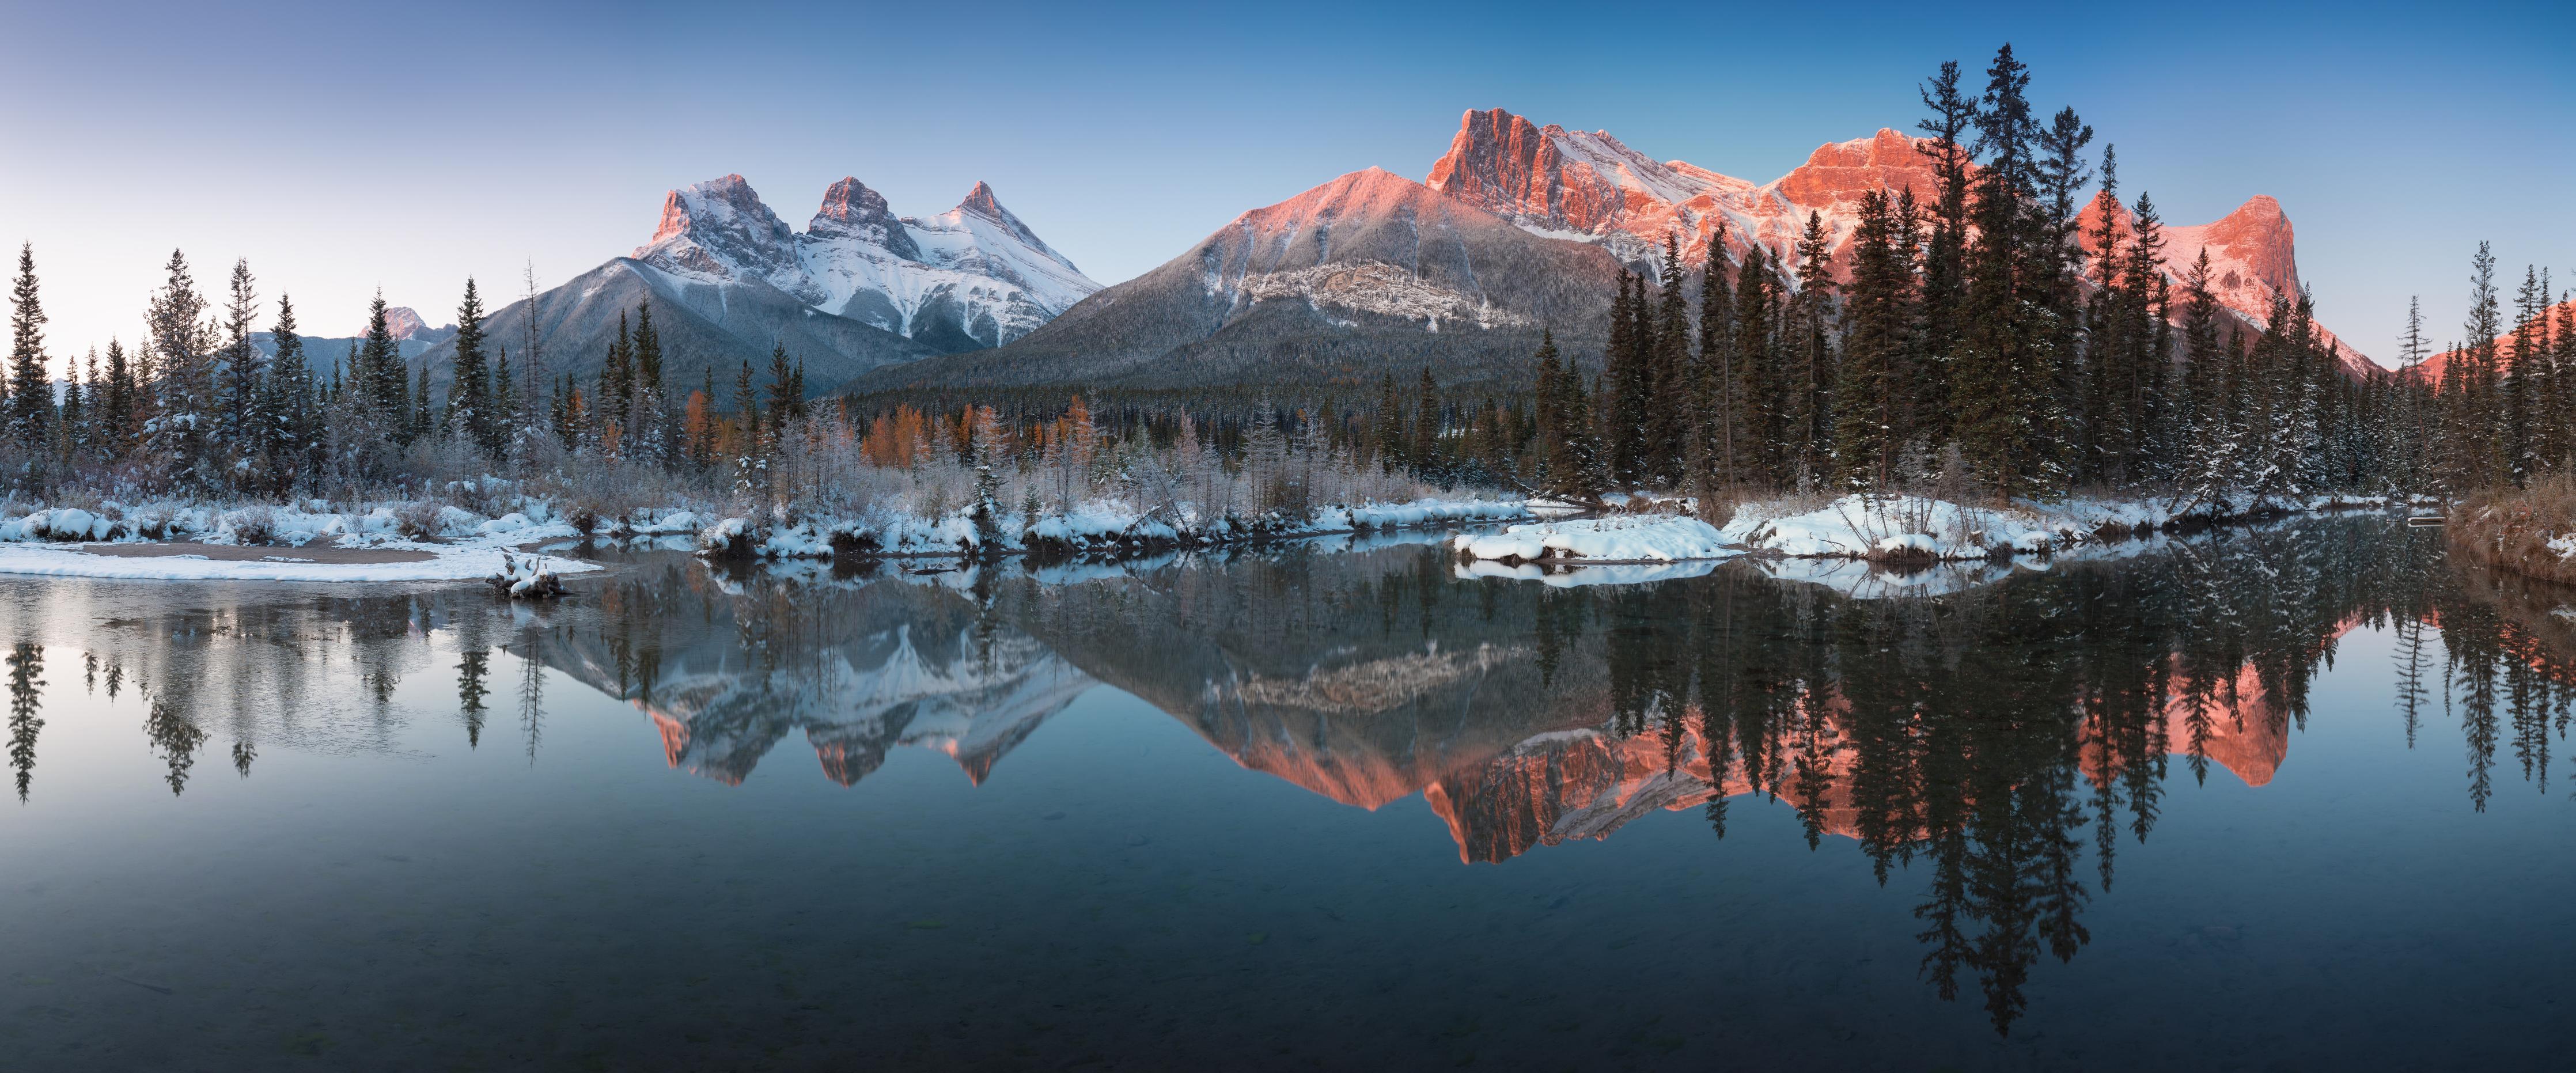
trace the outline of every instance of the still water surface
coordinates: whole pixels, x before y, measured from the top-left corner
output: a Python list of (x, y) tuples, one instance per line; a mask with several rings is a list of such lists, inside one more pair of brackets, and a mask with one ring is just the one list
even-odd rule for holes
[(2433, 534), (2364, 516), (2134, 546), (2127, 558), (2022, 569), (1941, 595), (1864, 599), (1740, 563), (1653, 584), (1579, 587), (1460, 575), (1433, 547), (1317, 548), (1095, 568), (726, 572), (671, 554), (623, 554), (559, 608), (510, 607), (475, 589), (0, 580), (13, 779), (0, 830), (0, 1068), (29, 1070), (1019, 1068), (2564, 1069), (2576, 1052), (2576, 813), (2564, 760), (2576, 662), (2576, 595), (2454, 567)]

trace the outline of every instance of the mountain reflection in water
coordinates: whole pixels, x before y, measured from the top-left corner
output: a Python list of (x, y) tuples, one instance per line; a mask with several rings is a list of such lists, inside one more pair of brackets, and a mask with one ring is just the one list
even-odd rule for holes
[[(2552, 743), (2568, 732), (2576, 629), (2554, 590), (2451, 567), (2437, 540), (2370, 516), (2167, 540), (2120, 561), (2065, 561), (1935, 597), (1860, 599), (1737, 562), (1683, 580), (1586, 588), (1463, 576), (1433, 547), (1180, 558), (1119, 568), (1034, 572), (1018, 563), (938, 573), (718, 570), (679, 557), (634, 561), (555, 609), (497, 606), (480, 592), (433, 587), (369, 596), (194, 589), (192, 600), (83, 603), (17, 589), (22, 622), (76, 623), (85, 649), (18, 639), (8, 655), (10, 759), (20, 799), (39, 793), (44, 689), (139, 690), (151, 700), (144, 733), (175, 795), (211, 752), (248, 778), (264, 749), (399, 753), (383, 709), (400, 680), (454, 677), (460, 733), (473, 746), (504, 733), (534, 761), (543, 746), (548, 669), (640, 709), (673, 767), (735, 785), (797, 731), (828, 779), (857, 784), (901, 745), (943, 751), (976, 783), (1095, 683), (1140, 697), (1246, 768), (1367, 810), (1420, 793), (1468, 863), (1499, 862), (1574, 838), (1602, 838), (1655, 811), (1691, 810), (1721, 839), (1740, 808), (1792, 808), (1811, 848), (1847, 841), (1868, 858), (1880, 884), (1914, 899), (1923, 978), (1945, 998), (1974, 987), (1999, 1032), (2023, 1012), (2023, 985), (2042, 956), (2070, 960), (2089, 942), (2086, 907), (2115, 886), (2122, 849), (2149, 841), (2174, 778), (2272, 783), (2309, 713), (2309, 686), (2353, 628), (2393, 629), (2401, 646), (2393, 719), (2457, 719), (2469, 745), (2464, 792), (2480, 811), (2499, 791), (2498, 764), (2546, 792)], [(526, 673), (492, 682), (493, 651)]]

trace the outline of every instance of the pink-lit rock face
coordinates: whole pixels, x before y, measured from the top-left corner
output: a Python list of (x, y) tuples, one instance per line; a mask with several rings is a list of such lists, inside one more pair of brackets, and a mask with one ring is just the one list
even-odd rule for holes
[(1806, 162), (1772, 185), (1792, 204), (1856, 215), (1863, 195), (1873, 190), (1899, 191), (1909, 188), (1927, 205), (1937, 198), (1938, 187), (1931, 160), (1918, 147), (1930, 143), (1883, 127), (1871, 137), (1819, 146)]
[[(1678, 237), (1686, 260), (1697, 266), (1721, 220), (1726, 224), (1728, 257), (1739, 263), (1755, 242), (1791, 272), (1798, 267), (1794, 248), (1812, 215), (1827, 234), (1835, 279), (1848, 279), (1842, 255), (1857, 227), (1860, 201), (1872, 189), (1894, 194), (1910, 188), (1927, 209), (1939, 196), (1928, 140), (1884, 128), (1867, 137), (1818, 146), (1805, 163), (1770, 183), (1757, 184), (1677, 160), (1656, 162), (1603, 131), (1571, 131), (1496, 109), (1466, 112), (1447, 152), (1432, 167), (1427, 186), (1541, 234), (1600, 241), (1622, 260), (1637, 266), (1654, 257), (1668, 235)], [(2204, 248), (2211, 256), (2213, 290), (2223, 304), (2257, 328), (2267, 323), (2273, 295), (2298, 293), (2294, 232), (2277, 200), (2257, 195), (2217, 222), (2166, 228), (2166, 265), (2176, 280)], [(2372, 368), (2367, 359), (2326, 331), (2346, 365), (2358, 372)], [(2101, 210), (2087, 208), (2084, 228), (2089, 237)]]
[(416, 311), (408, 307), (388, 307), (387, 312), (387, 325), (391, 336), (396, 339), (411, 339), (429, 330), (429, 326)]
[(1935, 196), (1930, 161), (1914, 148), (1923, 142), (1887, 128), (1865, 138), (1820, 146), (1798, 169), (1769, 184), (1760, 185), (1682, 161), (1656, 161), (1603, 131), (1569, 131), (1496, 109), (1466, 113), (1447, 153), (1433, 164), (1427, 186), (1542, 234), (1600, 239), (1623, 259), (1635, 262), (1654, 255), (1669, 234), (1679, 240), (1686, 260), (1699, 263), (1722, 220), (1726, 227), (1728, 256), (1739, 262), (1754, 242), (1795, 268), (1794, 246), (1812, 214), (1819, 218), (1837, 254), (1856, 228), (1860, 197), (1870, 189), (1913, 189), (1927, 202)]
[(2257, 195), (2218, 221), (2198, 227), (2175, 228), (2179, 239), (2213, 251), (2213, 261), (2224, 260), (2231, 265), (2230, 272), (2242, 272), (2246, 277), (2279, 293), (2294, 294), (2299, 290), (2292, 225), (2276, 200), (2268, 195)]

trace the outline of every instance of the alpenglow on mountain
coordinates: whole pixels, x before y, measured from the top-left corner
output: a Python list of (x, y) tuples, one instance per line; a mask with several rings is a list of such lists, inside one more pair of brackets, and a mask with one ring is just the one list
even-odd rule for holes
[[(1085, 300), (1028, 336), (996, 349), (873, 369), (850, 385), (857, 392), (1027, 386), (1160, 388), (1361, 386), (1428, 368), (1447, 386), (1525, 386), (1540, 333), (1548, 329), (1573, 361), (1598, 363), (1617, 271), (1651, 268), (1669, 234), (1695, 275), (1722, 223), (1727, 261), (1738, 265), (1757, 244), (1794, 280), (1797, 241), (1812, 213), (1826, 233), (1837, 277), (1865, 193), (1874, 190), (1935, 193), (1934, 173), (1922, 140), (1891, 129), (1816, 147), (1804, 163), (1772, 181), (1757, 184), (1679, 160), (1655, 160), (1603, 131), (1574, 131), (1495, 109), (1468, 112), (1423, 183), (1375, 168), (1342, 175), (1277, 204), (1249, 210), (1165, 264)], [(2242, 328), (2261, 330), (2275, 296), (2299, 293), (2291, 224), (2276, 200), (2257, 195), (2217, 222), (2165, 226), (2165, 268), (2178, 282), (2195, 256), (2208, 252), (2214, 296)], [(2368, 359), (2334, 339), (2349, 371), (2367, 372)], [(2086, 210), (2088, 242), (2099, 210)]]
[(724, 286), (758, 280), (823, 313), (852, 318), (948, 353), (997, 346), (1026, 334), (1101, 288), (997, 201), (989, 186), (979, 181), (957, 206), (932, 218), (894, 217), (882, 195), (849, 176), (831, 184), (804, 232), (793, 231), (737, 173), (668, 192), (655, 236), (632, 257), (684, 279)]

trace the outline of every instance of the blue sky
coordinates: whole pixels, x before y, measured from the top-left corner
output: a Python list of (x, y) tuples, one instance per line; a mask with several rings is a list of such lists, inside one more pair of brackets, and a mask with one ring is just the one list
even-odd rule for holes
[(1179, 253), (1236, 214), (1371, 164), (1421, 179), (1468, 108), (1505, 107), (1541, 122), (1607, 130), (1646, 153), (1767, 182), (1819, 145), (1919, 119), (1913, 86), (1946, 58), (1976, 69), (2007, 39), (2033, 68), (2036, 101), (2072, 105), (2120, 150), (2124, 191), (2150, 190), (2172, 223), (2206, 223), (2258, 192), (2282, 200), (2325, 322), (2374, 355), (2391, 354), (2409, 293), (2421, 293), (2438, 339), (2458, 334), (2469, 254), (2483, 237), (2513, 271), (2540, 262), (2576, 285), (2576, 66), (2565, 51), (2576, 24), (2567, 5), (1990, 5), (1962, 14), (1937, 5), (1367, 5), (511, 4), (89, 3), (0, 5), (0, 240), (36, 242), (57, 356), (137, 332), (144, 298), (171, 246), (184, 248), (208, 282), (246, 255), (269, 295), (293, 292), (308, 333), (352, 331), (373, 289), (445, 322), (467, 273), (513, 295), (523, 260), (549, 286), (645, 241), (667, 188), (740, 171), (782, 216), (800, 227), (830, 180), (856, 174), (908, 215), (944, 211), (978, 179), (1097, 280), (1121, 281)]

